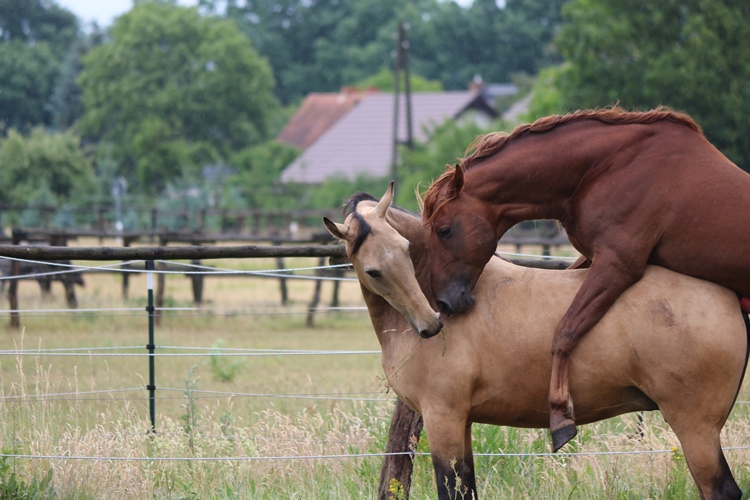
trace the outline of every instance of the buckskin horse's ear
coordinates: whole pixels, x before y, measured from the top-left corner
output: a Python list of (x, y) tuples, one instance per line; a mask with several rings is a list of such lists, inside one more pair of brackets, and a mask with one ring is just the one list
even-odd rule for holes
[(323, 219), (324, 224), (331, 235), (339, 239), (347, 241), (347, 235), (349, 232), (349, 227), (343, 224), (339, 224), (332, 221), (324, 216)]
[(378, 203), (375, 210), (376, 215), (384, 220), (388, 209), (391, 205), (393, 200), (394, 186), (394, 181), (391, 181), (390, 185), (386, 192)]
[(464, 183), (464, 170), (460, 164), (456, 164), (454, 170), (454, 174), (452, 178), (451, 186), (453, 189), (453, 194), (456, 195), (460, 192), (463, 187)]

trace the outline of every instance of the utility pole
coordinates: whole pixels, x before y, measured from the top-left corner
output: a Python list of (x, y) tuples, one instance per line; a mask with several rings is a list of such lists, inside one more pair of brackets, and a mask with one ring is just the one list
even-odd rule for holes
[[(405, 145), (411, 149), (413, 145), (413, 135), (412, 112), (411, 90), (408, 57), (409, 43), (406, 32), (409, 27), (407, 23), (400, 22), (398, 26), (396, 50), (394, 56), (394, 100), (393, 123), (393, 135), (391, 165), (391, 179), (395, 181), (398, 187), (398, 164), (399, 162), (398, 151), (400, 145)], [(405, 107), (406, 129), (406, 137), (404, 141), (399, 140), (400, 96), (400, 84), (402, 77), (404, 81)]]

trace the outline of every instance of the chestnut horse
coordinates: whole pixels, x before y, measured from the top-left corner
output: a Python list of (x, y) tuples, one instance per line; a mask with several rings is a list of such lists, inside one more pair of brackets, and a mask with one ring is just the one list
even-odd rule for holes
[(699, 126), (686, 115), (659, 108), (646, 112), (629, 112), (616, 108), (581, 111), (561, 116), (551, 116), (518, 127), (509, 134), (491, 133), (479, 138), (469, 147), (475, 150), (434, 182), (425, 195), (423, 217), (430, 227), (430, 268), (438, 306), (446, 315), (463, 312), (474, 303), (471, 291), (496, 249), (498, 240), (513, 224), (530, 219), (556, 219), (563, 225), (574, 247), (582, 254), (578, 266), (591, 266), (585, 280), (554, 332), (551, 344), (553, 364), (549, 390), (550, 426), (555, 452), (576, 434), (572, 401), (568, 386), (569, 353), (628, 288), (641, 279), (648, 263), (721, 284), (746, 297), (750, 296), (750, 234), (745, 223), (750, 223), (750, 176), (732, 163), (705, 139)]
[[(554, 271), (521, 267), (493, 257), (474, 287), (478, 305), (466, 314), (446, 318), (444, 326), (435, 310), (428, 269), (429, 231), (417, 216), (391, 206), (392, 187), (379, 202), (366, 195), (356, 195), (349, 200), (343, 225), (323, 219), (330, 233), (345, 242), (347, 254), (357, 273), (370, 318), (382, 349), (382, 366), (390, 386), (405, 403), (423, 416), (440, 498), (477, 498), (471, 442), (472, 422), (521, 427), (546, 428), (548, 420), (547, 383), (552, 368), (549, 350), (553, 329), (590, 270)], [(733, 478), (720, 446), (720, 431), (734, 403), (746, 365), (748, 334), (735, 293), (716, 285), (650, 265), (641, 281), (623, 294), (571, 357), (571, 390), (576, 396), (579, 423), (587, 423), (634, 411), (659, 409), (680, 441), (688, 467), (703, 498), (740, 498), (741, 492)], [(456, 473), (461, 480), (462, 490), (457, 492)]]

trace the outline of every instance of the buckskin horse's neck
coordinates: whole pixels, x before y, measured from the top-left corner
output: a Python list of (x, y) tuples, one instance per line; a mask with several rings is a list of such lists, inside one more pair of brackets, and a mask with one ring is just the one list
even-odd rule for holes
[[(607, 163), (606, 158), (622, 146), (624, 140), (634, 140), (633, 133), (618, 134), (617, 137), (623, 136), (623, 141), (613, 138), (613, 127), (593, 120), (585, 120), (562, 125), (544, 133), (530, 133), (512, 140), (495, 154), (479, 160), (466, 170), (466, 183), (462, 191), (492, 206), (499, 226), (510, 226), (521, 221), (535, 219), (556, 219), (564, 221), (568, 214), (570, 201), (583, 181), (593, 175), (597, 175), (598, 167)], [(626, 126), (617, 126), (619, 132), (623, 132)]]
[[(413, 344), (420, 340), (416, 332), (412, 331), (406, 319), (382, 297), (362, 287), (363, 294), (373, 326), (384, 354), (400, 351), (392, 343), (405, 341)], [(410, 242), (410, 253), (414, 266), (417, 280), (431, 305), (435, 308), (433, 295), (428, 277), (426, 248), (429, 234), (421, 219), (411, 214), (392, 208), (388, 212), (387, 219), (388, 223)], [(405, 331), (406, 335), (400, 335)]]

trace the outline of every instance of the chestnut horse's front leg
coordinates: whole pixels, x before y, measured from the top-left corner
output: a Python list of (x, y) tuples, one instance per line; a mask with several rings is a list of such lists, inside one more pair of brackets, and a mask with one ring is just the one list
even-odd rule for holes
[(594, 257), (590, 268), (576, 296), (555, 330), (552, 345), (552, 369), (549, 393), (550, 425), (554, 451), (558, 450), (576, 435), (573, 402), (569, 392), (569, 364), (570, 354), (582, 337), (594, 327), (620, 295), (630, 286), (641, 278), (645, 269), (647, 256), (642, 259), (642, 264), (635, 265), (633, 260), (625, 262), (609, 251)]

